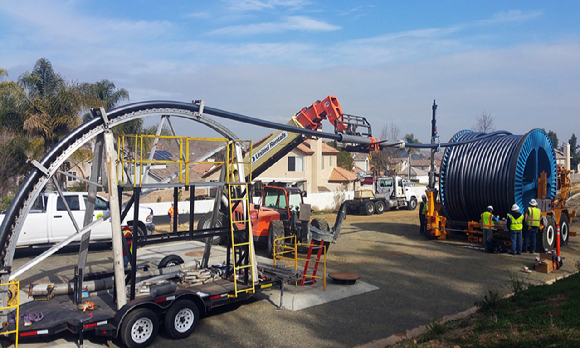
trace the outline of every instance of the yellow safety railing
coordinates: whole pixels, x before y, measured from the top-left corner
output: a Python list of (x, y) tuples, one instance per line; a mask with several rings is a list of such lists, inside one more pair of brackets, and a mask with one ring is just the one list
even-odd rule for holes
[[(313, 244), (298, 243), (295, 235), (286, 237), (278, 238), (273, 241), (273, 264), (277, 266), (277, 262), (281, 260), (290, 262), (290, 264), (282, 265), (285, 268), (294, 266), (294, 270), (298, 270), (298, 263), (300, 262), (304, 264), (303, 277), (303, 283), (306, 278), (314, 280), (315, 279), (322, 279), (323, 283), (323, 290), (326, 291), (326, 246)], [(298, 248), (300, 247), (312, 248), (312, 253), (316, 250), (322, 248), (321, 257), (320, 261), (316, 253), (316, 259), (312, 259), (312, 254), (308, 257), (299, 257)], [(318, 269), (322, 263), (322, 275), (307, 274), (309, 270)], [(286, 256), (290, 254), (293, 256)]]
[(4, 335), (11, 334), (15, 334), (15, 348), (19, 347), (18, 346), (19, 332), (19, 317), (20, 319), (19, 310), (19, 281), (13, 280), (12, 282), (0, 284), (0, 291), (6, 291), (11, 293), (11, 297), (9, 296), (6, 307), (1, 307), (0, 310), (1, 311), (14, 308), (16, 309), (15, 322), (15, 330), (8, 331), (4, 331), (0, 332), (0, 334)]
[[(133, 184), (135, 186), (142, 186), (144, 169), (147, 165), (166, 164), (177, 164), (179, 167), (179, 177), (178, 182), (187, 186), (190, 182), (189, 168), (196, 164), (207, 163), (211, 163), (215, 165), (231, 165), (232, 161), (230, 157), (231, 149), (236, 142), (245, 142), (240, 140), (231, 141), (224, 138), (211, 138), (191, 137), (169, 136), (145, 135), (120, 135), (118, 138), (117, 158), (120, 165), (117, 166), (119, 182), (124, 181), (125, 176), (123, 170), (126, 164), (130, 165), (132, 170)], [(196, 161), (190, 157), (193, 146), (190, 144), (195, 141), (223, 143), (225, 157), (223, 160), (201, 161)], [(179, 153), (175, 160), (148, 158), (154, 144), (159, 140), (176, 141), (179, 149)], [(227, 182), (230, 181), (228, 177)]]

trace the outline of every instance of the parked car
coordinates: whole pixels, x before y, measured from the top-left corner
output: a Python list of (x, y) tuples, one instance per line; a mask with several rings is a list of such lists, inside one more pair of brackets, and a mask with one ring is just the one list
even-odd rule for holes
[[(17, 242), (17, 246), (25, 246), (58, 243), (76, 232), (74, 225), (67, 212), (64, 201), (67, 203), (78, 226), (82, 228), (84, 219), (88, 192), (63, 192), (64, 200), (55, 192), (45, 192), (38, 197), (26, 218)], [(137, 224), (139, 233), (149, 235), (153, 233), (155, 228), (153, 221), (153, 209), (145, 207), (139, 207), (139, 220)], [(91, 231), (91, 241), (111, 241), (112, 233), (111, 222), (109, 220), (94, 227)], [(109, 209), (109, 201), (97, 195), (93, 216), (93, 220), (101, 218)], [(131, 208), (126, 217), (122, 222), (122, 225), (133, 225), (133, 209)], [(0, 215), (0, 224), (3, 220), (5, 215)]]

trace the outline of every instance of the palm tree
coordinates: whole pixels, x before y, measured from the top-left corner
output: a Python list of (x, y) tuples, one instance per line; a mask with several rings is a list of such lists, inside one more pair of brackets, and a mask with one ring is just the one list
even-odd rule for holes
[(87, 101), (77, 83), (65, 81), (59, 74), (55, 73), (50, 62), (44, 58), (40, 58), (37, 62), (33, 70), (20, 76), (19, 83), (23, 88), (26, 95), (22, 111), (24, 120), (22, 129), (30, 136), (43, 138), (45, 153), (49, 150), (64, 136), (69, 133), (80, 124), (80, 112), (87, 107)]
[[(419, 140), (415, 138), (413, 133), (409, 134), (405, 134), (404, 139), (406, 143), (417, 144), (421, 144)], [(417, 151), (416, 150), (415, 148), (408, 148), (409, 157), (410, 156)]]

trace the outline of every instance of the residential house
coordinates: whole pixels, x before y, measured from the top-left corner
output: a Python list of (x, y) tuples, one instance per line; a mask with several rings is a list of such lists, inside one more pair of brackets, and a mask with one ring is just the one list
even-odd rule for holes
[(369, 172), (370, 170), (369, 159), (369, 155), (366, 153), (352, 153), (353, 160), (355, 168), (355, 173), (356, 171)]
[[(348, 175), (342, 169), (337, 167), (337, 157), (340, 152), (322, 141), (321, 139), (307, 139), (262, 173), (259, 177), (252, 178), (254, 182), (270, 183), (271, 182), (283, 182), (297, 187), (309, 193), (330, 192), (340, 189), (349, 188), (350, 184), (356, 181), (356, 174)], [(218, 180), (221, 166), (217, 166), (201, 176), (207, 181)], [(255, 149), (260, 144), (260, 140), (254, 146)]]

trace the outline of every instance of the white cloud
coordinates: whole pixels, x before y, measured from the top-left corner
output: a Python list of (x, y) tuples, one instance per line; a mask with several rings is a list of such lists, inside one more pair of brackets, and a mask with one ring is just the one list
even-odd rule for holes
[(269, 22), (253, 24), (230, 26), (225, 27), (211, 31), (208, 35), (222, 35), (237, 36), (261, 34), (267, 34), (278, 33), (288, 31), (331, 31), (340, 30), (341, 26), (336, 26), (323, 21), (316, 20), (305, 16), (290, 16), (285, 18), (280, 22)]
[(272, 10), (276, 8), (288, 8), (292, 9), (297, 10), (302, 8), (310, 3), (309, 1), (301, 0), (268, 0), (264, 1), (256, 0), (231, 0), (227, 1), (227, 5), (228, 4), (226, 8), (231, 11), (238, 11), (242, 12), (249, 11), (255, 11)]

